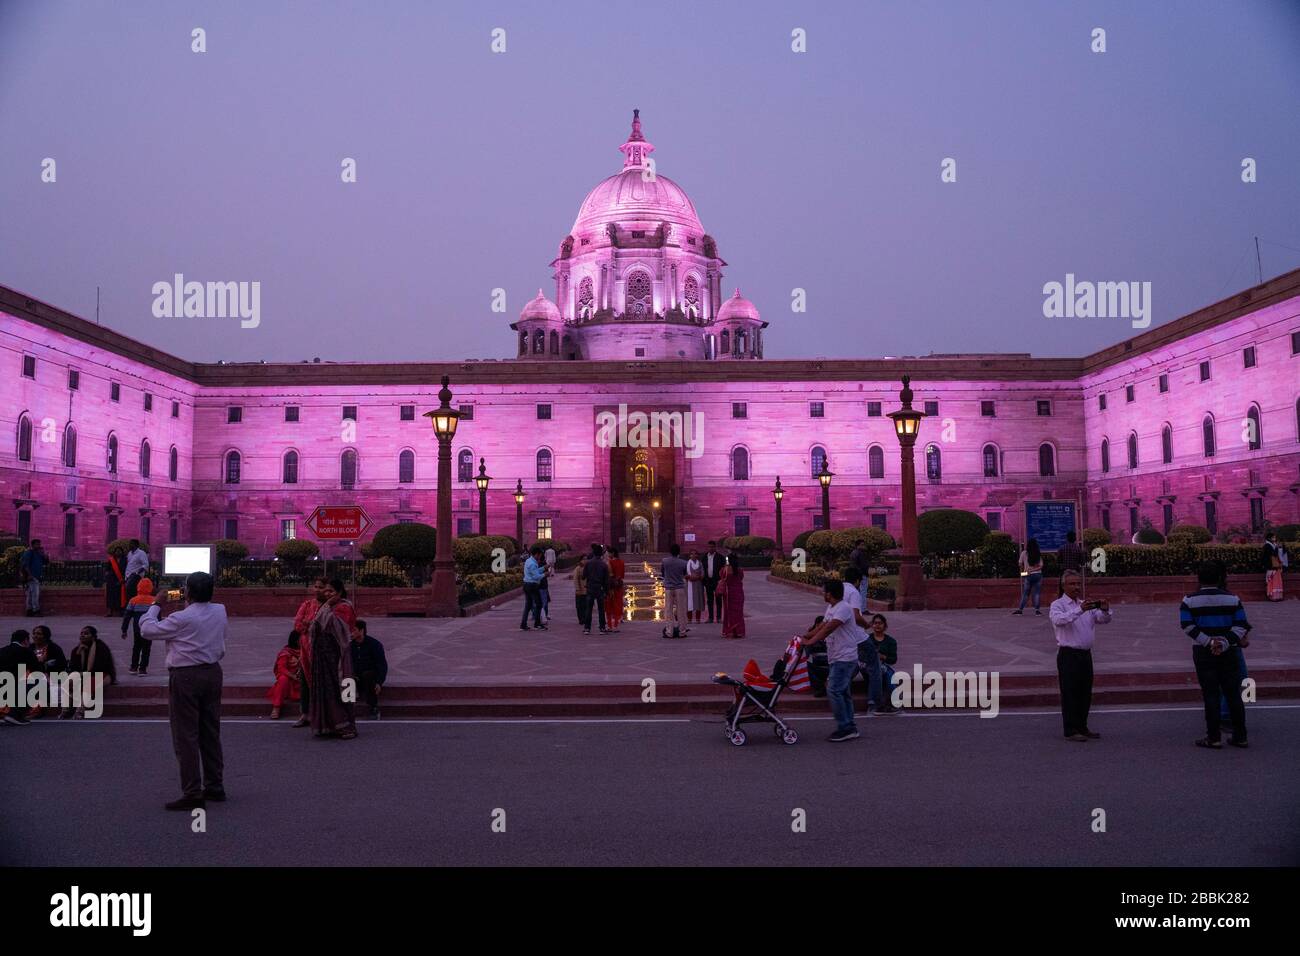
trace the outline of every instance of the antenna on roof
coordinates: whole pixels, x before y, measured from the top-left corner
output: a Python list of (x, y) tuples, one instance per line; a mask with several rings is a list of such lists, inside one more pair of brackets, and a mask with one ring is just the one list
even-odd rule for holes
[(100, 321), (100, 286), (97, 285), (96, 290), (96, 324), (98, 325)]
[(1262, 284), (1262, 266), (1260, 256), (1259, 236), (1254, 236), (1257, 261), (1257, 266), (1258, 284)]

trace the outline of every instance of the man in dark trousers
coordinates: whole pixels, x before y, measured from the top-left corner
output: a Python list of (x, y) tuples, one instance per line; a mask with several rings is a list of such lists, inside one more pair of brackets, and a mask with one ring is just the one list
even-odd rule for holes
[[(710, 540), (705, 554), (701, 558), (703, 569), (703, 585), (705, 592), (705, 601), (708, 614), (708, 623), (715, 623), (715, 610), (718, 606), (717, 593), (721, 572), (725, 564), (724, 556), (717, 551), (716, 541)], [(721, 616), (719, 611), (717, 618)]]
[(1049, 606), (1049, 617), (1054, 629), (1058, 646), (1057, 665), (1065, 739), (1074, 742), (1086, 742), (1100, 738), (1101, 734), (1091, 730), (1088, 725), (1094, 674), (1092, 652), (1096, 624), (1112, 621), (1108, 601), (1081, 601), (1082, 583), (1078, 571), (1068, 571), (1063, 576), (1064, 594)]
[(1233, 732), (1228, 742), (1234, 747), (1248, 747), (1245, 713), (1240, 684), (1242, 666), (1241, 649), (1248, 646), (1250, 626), (1240, 599), (1221, 586), (1227, 575), (1221, 562), (1205, 561), (1198, 569), (1199, 590), (1183, 599), (1180, 608), (1180, 627), (1194, 643), (1193, 660), (1205, 707), (1206, 735), (1194, 741), (1198, 747), (1221, 749), (1221, 703), (1225, 698), (1230, 715)]
[[(32, 637), (26, 629), (20, 629), (12, 632), (10, 644), (0, 650), (0, 673), (10, 675), (14, 682), (14, 688), (18, 688), (19, 665), (24, 666), (26, 675), (44, 672), (44, 668), (32, 648)], [(28, 707), (14, 705), (3, 719), (3, 723), (21, 726), (28, 725), (30, 721), (27, 716)]]
[(605, 598), (609, 588), (610, 575), (608, 563), (603, 559), (604, 549), (600, 544), (593, 544), (583, 574), (586, 583), (587, 599), (587, 608), (584, 623), (584, 634), (590, 634), (594, 608), (596, 609), (600, 633), (607, 633), (607, 621), (605, 611)]
[(388, 667), (382, 643), (368, 634), (366, 621), (358, 619), (351, 627), (351, 650), (353, 675), (364, 695), (371, 719), (380, 720), (379, 696), (386, 681)]
[(168, 590), (162, 587), (141, 624), (141, 635), (146, 640), (167, 642), (166, 665), (169, 672), (169, 712), (174, 750), (180, 769), (182, 797), (165, 805), (167, 810), (186, 811), (204, 807), (206, 801), (225, 801), (226, 795), (223, 784), (223, 755), (220, 737), (220, 713), (223, 679), (221, 664), (228, 636), (227, 613), (223, 605), (212, 602), (214, 583), (212, 575), (198, 571), (186, 577), (184, 609), (161, 615), (170, 602)]

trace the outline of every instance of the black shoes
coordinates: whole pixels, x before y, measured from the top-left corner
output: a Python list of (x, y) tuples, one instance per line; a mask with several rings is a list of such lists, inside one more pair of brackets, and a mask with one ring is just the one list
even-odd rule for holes
[(205, 801), (203, 797), (181, 797), (181, 798), (165, 804), (165, 809), (169, 811), (190, 811), (194, 809), (200, 809), (205, 807)]
[(1085, 737), (1091, 740), (1100, 739), (1102, 734), (1086, 729), (1082, 731), (1082, 732)]
[(207, 801), (218, 802), (223, 802), (227, 799), (224, 789), (209, 789), (205, 788), (203, 792), (203, 799)]
[(856, 730), (837, 730), (825, 739), (829, 742), (844, 742), (850, 740), (859, 738), (861, 734)]

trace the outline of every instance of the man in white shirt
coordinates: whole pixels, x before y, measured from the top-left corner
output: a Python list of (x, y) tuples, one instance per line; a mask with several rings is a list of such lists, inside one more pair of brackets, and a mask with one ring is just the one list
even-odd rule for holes
[(132, 539), (129, 544), (129, 548), (123, 573), (125, 578), (126, 597), (128, 601), (136, 595), (139, 581), (149, 572), (149, 554), (140, 547), (140, 542), (136, 539)]
[(1099, 739), (1101, 735), (1088, 729), (1088, 721), (1093, 681), (1092, 649), (1096, 624), (1112, 621), (1108, 601), (1080, 601), (1082, 590), (1081, 578), (1077, 571), (1066, 571), (1062, 579), (1064, 594), (1050, 605), (1049, 617), (1054, 629), (1058, 646), (1057, 667), (1065, 738), (1076, 743)]
[(830, 673), (827, 682), (827, 693), (836, 723), (836, 730), (826, 739), (830, 742), (842, 742), (860, 737), (854, 718), (852, 698), (850, 690), (852, 678), (859, 665), (858, 646), (864, 635), (856, 620), (854, 610), (845, 599), (845, 583), (837, 579), (829, 579), (824, 586), (824, 596), (828, 606), (821, 624), (811, 629), (801, 637), (802, 644), (809, 645), (826, 640)]
[(868, 585), (862, 571), (855, 567), (849, 567), (845, 573), (845, 601), (854, 609), (855, 619), (862, 636), (858, 649), (860, 668), (867, 686), (868, 713), (879, 714), (896, 711), (888, 701), (882, 701), (882, 671), (875, 641), (871, 639), (870, 622), (864, 614), (866, 595)]
[(166, 662), (169, 672), (169, 713), (174, 749), (180, 770), (182, 797), (165, 805), (168, 810), (186, 811), (205, 806), (205, 800), (224, 801), (226, 797), (223, 785), (223, 756), (220, 738), (220, 711), (223, 677), (220, 661), (224, 656), (228, 630), (226, 608), (212, 602), (214, 583), (211, 574), (196, 572), (186, 578), (184, 609), (160, 616), (168, 601), (168, 591), (163, 587), (141, 623), (140, 634), (146, 640), (167, 642)]

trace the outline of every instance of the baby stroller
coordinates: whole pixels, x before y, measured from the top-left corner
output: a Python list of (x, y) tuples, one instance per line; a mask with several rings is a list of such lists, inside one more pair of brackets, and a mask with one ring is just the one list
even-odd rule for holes
[(794, 692), (809, 689), (807, 661), (802, 643), (796, 638), (791, 642), (782, 658), (777, 662), (770, 677), (763, 675), (756, 662), (751, 659), (746, 667), (741, 681), (722, 673), (715, 674), (711, 681), (734, 689), (735, 699), (725, 716), (723, 733), (734, 746), (743, 746), (748, 739), (740, 724), (771, 721), (776, 736), (786, 744), (792, 745), (798, 742), (798, 733), (776, 715), (775, 711), (782, 692), (788, 689)]

